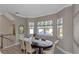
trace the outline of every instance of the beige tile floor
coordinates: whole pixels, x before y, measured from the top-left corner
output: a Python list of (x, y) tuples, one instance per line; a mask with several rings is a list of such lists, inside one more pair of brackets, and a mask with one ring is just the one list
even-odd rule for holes
[(16, 46), (15, 46), (8, 48), (4, 49), (0, 49), (1, 53), (4, 54), (23, 54), (20, 49), (19, 45)]

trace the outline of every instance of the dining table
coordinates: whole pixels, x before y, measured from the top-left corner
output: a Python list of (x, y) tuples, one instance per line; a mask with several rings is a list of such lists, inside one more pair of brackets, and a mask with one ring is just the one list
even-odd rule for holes
[(43, 49), (50, 48), (53, 46), (53, 42), (49, 40), (43, 40), (39, 38), (40, 39), (34, 39), (34, 41), (31, 37), (29, 38), (24, 38), (20, 40), (26, 41), (30, 43), (32, 47), (38, 48), (38, 54), (43, 54)]

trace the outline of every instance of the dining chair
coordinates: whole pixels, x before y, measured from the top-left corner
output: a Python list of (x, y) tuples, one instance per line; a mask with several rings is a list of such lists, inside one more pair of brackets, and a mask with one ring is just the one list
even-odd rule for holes
[(20, 42), (20, 48), (23, 53), (25, 53), (26, 49), (25, 46), (26, 48), (25, 43), (25, 42), (21, 40), (19, 40)]
[(36, 50), (32, 48), (31, 43), (30, 43), (26, 41), (26, 53), (31, 54), (33, 54), (35, 51)]
[(56, 47), (59, 42), (59, 40), (56, 40), (53, 44), (53, 46), (49, 49), (42, 51), (46, 54), (54, 54), (55, 50)]

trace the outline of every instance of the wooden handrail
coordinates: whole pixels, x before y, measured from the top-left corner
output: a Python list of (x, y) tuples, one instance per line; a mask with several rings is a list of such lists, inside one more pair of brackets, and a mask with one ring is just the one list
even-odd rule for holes
[(6, 37), (2, 37), (6, 39), (7, 39), (11, 42), (12, 42), (14, 41)]
[(15, 34), (1, 34), (0, 37), (1, 35), (6, 36), (10, 36)]
[(8, 38), (3, 36), (10, 36), (14, 34), (2, 34), (0, 35), (1, 39), (1, 49), (3, 49), (3, 39), (7, 39), (11, 42), (12, 42), (14, 41)]
[(3, 47), (3, 35), (0, 36), (1, 38), (1, 50)]
[(79, 45), (76, 40), (73, 40), (77, 47), (79, 47)]

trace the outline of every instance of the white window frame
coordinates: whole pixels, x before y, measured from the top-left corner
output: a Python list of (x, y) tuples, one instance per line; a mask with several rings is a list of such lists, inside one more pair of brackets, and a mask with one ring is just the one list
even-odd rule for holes
[[(59, 39), (63, 39), (63, 34), (64, 36), (63, 31), (63, 21), (64, 21), (62, 17), (58, 19), (57, 20), (57, 36)], [(58, 22), (59, 21), (61, 22)], [(62, 34), (61, 35), (61, 33), (62, 33)]]
[[(29, 33), (30, 35), (34, 34), (34, 22), (32, 21), (33, 22), (29, 22), (28, 25)], [(33, 29), (33, 33), (30, 33), (30, 30)], [(32, 23), (32, 26), (30, 26), (30, 23)]]

